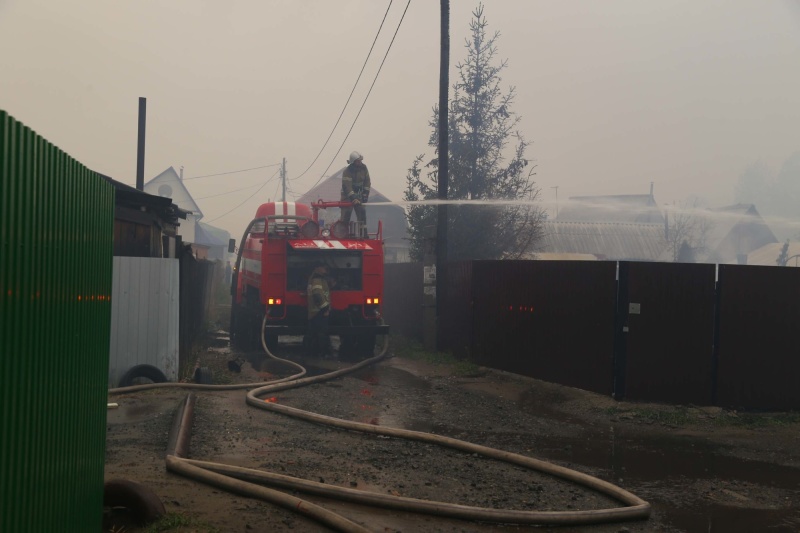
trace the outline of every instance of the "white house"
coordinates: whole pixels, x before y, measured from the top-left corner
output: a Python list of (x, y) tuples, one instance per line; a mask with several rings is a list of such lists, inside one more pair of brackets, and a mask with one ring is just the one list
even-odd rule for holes
[(196, 225), (203, 217), (202, 212), (185, 186), (180, 175), (171, 166), (144, 185), (144, 191), (151, 194), (172, 199), (173, 204), (184, 210), (189, 212), (185, 223), (181, 223), (178, 229), (178, 233), (184, 242), (191, 243), (196, 242)]

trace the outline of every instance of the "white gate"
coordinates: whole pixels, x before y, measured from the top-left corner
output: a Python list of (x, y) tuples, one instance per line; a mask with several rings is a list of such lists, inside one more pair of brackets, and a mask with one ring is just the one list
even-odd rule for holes
[(124, 373), (135, 366), (145, 364), (158, 368), (171, 382), (178, 379), (179, 336), (179, 259), (131, 257), (113, 257), (113, 275), (109, 377), (109, 387), (116, 387)]

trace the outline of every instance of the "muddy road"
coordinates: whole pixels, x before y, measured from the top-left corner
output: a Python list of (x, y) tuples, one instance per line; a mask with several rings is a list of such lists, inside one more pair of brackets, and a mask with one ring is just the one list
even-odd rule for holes
[[(652, 504), (650, 519), (588, 526), (539, 527), (481, 523), (370, 507), (313, 496), (296, 495), (335, 511), (375, 532), (488, 532), (492, 531), (689, 532), (800, 532), (800, 417), (790, 413), (735, 413), (719, 409), (618, 402), (604, 396), (482, 368), (468, 375), (454, 374), (453, 366), (429, 364), (397, 354), (378, 364), (331, 382), (276, 393), (272, 401), (337, 418), (433, 433), (545, 460), (614, 483)], [(568, 511), (614, 507), (620, 504), (598, 493), (546, 475), (434, 445), (329, 428), (249, 407), (245, 402), (245, 390), (213, 392), (196, 391), (190, 458), (259, 469), (342, 487), (488, 508)], [(109, 410), (105, 478), (126, 478), (145, 484), (158, 495), (177, 525), (173, 531), (327, 531), (325, 527), (280, 507), (233, 494), (165, 471), (165, 452), (173, 416), (187, 390), (159, 389), (113, 396), (120, 408)], [(295, 372), (258, 354), (230, 353), (222, 337), (197, 354), (201, 365), (212, 370), (215, 383), (248, 383), (270, 380)], [(348, 365), (335, 360), (305, 359), (296, 343), (282, 347), (281, 354), (306, 366), (311, 374), (328, 372)], [(119, 510), (107, 510), (107, 531), (142, 531)], [(228, 360), (244, 360), (239, 373), (228, 370)]]

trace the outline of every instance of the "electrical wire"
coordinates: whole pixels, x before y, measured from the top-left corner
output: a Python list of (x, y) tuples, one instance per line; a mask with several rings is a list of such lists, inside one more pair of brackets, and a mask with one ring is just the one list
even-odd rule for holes
[(213, 195), (203, 197), (195, 198), (193, 199), (197, 200), (201, 200), (226, 195), (245, 190), (251, 189), (255, 187), (259, 186), (259, 184), (254, 184), (247, 187), (242, 188)]
[(265, 186), (273, 179), (277, 176), (280, 169), (277, 169), (275, 173), (260, 186), (255, 192), (242, 202), (230, 210), (219, 216), (209, 220), (205, 223), (209, 223), (217, 220), (229, 214), (237, 209), (246, 203), (254, 197)]
[(339, 148), (334, 156), (328, 166), (317, 181), (311, 188), (312, 189), (318, 185), (325, 175), (341, 151), (356, 123), (370, 95), (393, 44), (401, 26), (409, 6), (412, 0), (408, 0), (407, 4), (387, 50), (368, 92), (348, 132)]
[(344, 106), (328, 137), (319, 152), (309, 166), (300, 175), (290, 180), (297, 180), (307, 173), (318, 159), (330, 140), (344, 113), (351, 99), (364, 71), (385, 21), (392, 4), (393, 0), (390, 0), (389, 5), (385, 13), (382, 21), (374, 39), (372, 45), (362, 66), (361, 70)]
[(184, 178), (184, 181), (210, 177), (220, 176), (250, 171), (259, 169), (268, 168), (281, 165), (281, 163), (272, 164), (245, 169), (238, 170), (219, 173), (206, 175), (196, 176), (189, 178)]

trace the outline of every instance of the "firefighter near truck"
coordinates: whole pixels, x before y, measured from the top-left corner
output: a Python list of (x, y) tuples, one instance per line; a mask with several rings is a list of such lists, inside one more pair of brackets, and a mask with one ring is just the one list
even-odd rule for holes
[(339, 338), (339, 358), (346, 360), (358, 360), (373, 357), (377, 335), (388, 335), (389, 328), (382, 319), (383, 300), (384, 258), (381, 222), (379, 220), (376, 233), (369, 233), (362, 223), (338, 221), (326, 226), (320, 218), (320, 212), (330, 208), (352, 207), (352, 203), (344, 201), (319, 201), (308, 204), (289, 202), (267, 202), (258, 208), (255, 217), (248, 225), (240, 242), (231, 281), (231, 343), (235, 348), (245, 351), (264, 349), (270, 354), (278, 348), (280, 337), (305, 335), (308, 328), (308, 304), (307, 287), (310, 274), (320, 264), (327, 266), (331, 282), (331, 300), (328, 333)]

